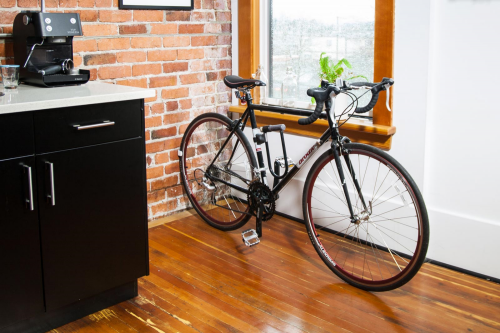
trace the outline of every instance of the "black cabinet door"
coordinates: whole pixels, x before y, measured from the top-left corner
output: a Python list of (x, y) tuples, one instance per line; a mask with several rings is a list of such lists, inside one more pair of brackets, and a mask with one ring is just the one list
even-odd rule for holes
[(35, 180), (35, 157), (30, 157), (0, 161), (0, 329), (7, 325), (33, 316), (44, 312), (41, 257), (40, 248), (40, 240), (37, 204), (29, 202), (31, 195), (36, 196), (34, 192), (30, 192), (30, 184), (32, 191), (36, 191)]
[(140, 138), (101, 145), (46, 154), (37, 156), (38, 191), (44, 274), (46, 309), (50, 311), (126, 283), (147, 274), (147, 222), (145, 196), (145, 164), (144, 141)]

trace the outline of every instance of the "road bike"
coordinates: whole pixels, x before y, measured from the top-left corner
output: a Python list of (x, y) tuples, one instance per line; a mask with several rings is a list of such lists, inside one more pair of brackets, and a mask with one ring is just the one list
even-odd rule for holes
[[(351, 96), (350, 114), (368, 112), (376, 105), (380, 91), (388, 91), (395, 81), (386, 77), (379, 83), (356, 82), (351, 84), (338, 79), (336, 83), (322, 81), (321, 86), (309, 89), (306, 93), (315, 99), (317, 107), (313, 110), (253, 104), (251, 89), (265, 85), (262, 81), (230, 75), (224, 78), (224, 82), (248, 108), (239, 119), (233, 120), (222, 114), (206, 113), (195, 118), (186, 129), (178, 152), (182, 184), (191, 204), (204, 221), (215, 228), (226, 231), (238, 229), (245, 225), (252, 217), (256, 217), (256, 228), (243, 231), (242, 238), (246, 245), (253, 246), (259, 243), (262, 236), (262, 224), (273, 216), (279, 195), (294, 196), (293, 192), (281, 193), (284, 188), (303, 166), (311, 160), (322, 146), (329, 143), (329, 148), (315, 160), (304, 183), (302, 199), (303, 217), (310, 240), (319, 256), (329, 269), (349, 284), (368, 291), (388, 291), (404, 285), (415, 275), (424, 262), (429, 242), (429, 222), (424, 200), (416, 184), (408, 172), (392, 157), (384, 151), (368, 145), (355, 143), (339, 133), (339, 129), (347, 120), (341, 120), (349, 108), (335, 116), (335, 99), (340, 93)], [(287, 155), (284, 135), (285, 125), (257, 126), (255, 110), (305, 116), (297, 121), (302, 125), (308, 125), (320, 118), (328, 120), (329, 127), (296, 164)], [(268, 136), (269, 132), (280, 132), (283, 155), (271, 163)], [(360, 96), (353, 95), (354, 90), (370, 97), (367, 106), (359, 106)], [(253, 149), (244, 131), (249, 120), (254, 145)], [(263, 144), (266, 148), (267, 168), (264, 162)], [(271, 186), (268, 178), (268, 170), (274, 179)]]

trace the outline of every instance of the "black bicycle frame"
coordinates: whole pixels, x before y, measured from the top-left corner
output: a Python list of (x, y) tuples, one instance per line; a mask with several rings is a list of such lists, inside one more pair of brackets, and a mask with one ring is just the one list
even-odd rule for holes
[[(300, 169), (318, 150), (318, 149), (332, 137), (332, 149), (335, 161), (343, 189), (351, 216), (351, 221), (356, 220), (350, 199), (340, 159), (342, 153), (339, 144), (343, 138), (340, 136), (337, 125), (329, 116), (329, 107), (326, 112), (320, 115), (320, 119), (328, 119), (329, 127), (321, 136), (318, 140), (288, 172), (285, 177), (278, 182), (272, 190), (273, 194), (277, 195), (291, 180), (300, 170)], [(255, 114), (255, 110), (264, 111), (301, 116), (309, 116), (314, 112), (307, 109), (294, 109), (278, 106), (256, 104), (252, 104), (252, 97), (247, 90), (244, 97), (247, 102), (247, 108), (240, 118), (234, 123), (230, 133), (210, 165), (207, 170), (213, 166), (213, 164), (232, 137), (238, 127), (243, 130), (248, 120), (250, 120), (252, 131), (258, 130)], [(262, 149), (257, 143), (254, 133), (255, 152), (257, 157), (258, 167), (263, 183), (268, 184), (265, 164)], [(363, 197), (348, 154), (343, 154), (345, 161), (354, 182), (355, 186), (365, 210), (368, 210)], [(207, 175), (207, 177), (213, 181), (217, 181), (244, 193), (249, 194), (249, 190), (216, 177)], [(232, 154), (229, 161), (233, 158)]]

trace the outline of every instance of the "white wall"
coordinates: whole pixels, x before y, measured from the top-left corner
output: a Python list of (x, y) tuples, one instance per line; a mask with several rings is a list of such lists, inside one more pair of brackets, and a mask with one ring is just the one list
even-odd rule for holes
[[(495, 17), (500, 11), (500, 1), (461, 0), (396, 0), (394, 116), (394, 124), (397, 128), (390, 154), (403, 164), (416, 181), (424, 195), (430, 217), (431, 235), (428, 258), (500, 279), (500, 265), (496, 257), (500, 250), (500, 219), (496, 213), (498, 197), (495, 190), (500, 186), (499, 157), (500, 150), (493, 145), (498, 134), (495, 130), (500, 119), (500, 108), (496, 106), (496, 79), (500, 73), (500, 48), (497, 34), (500, 29), (500, 21)], [(301, 194), (308, 167), (285, 189), (290, 195), (282, 195), (277, 205), (277, 210), (302, 219)], [(296, 162), (315, 140), (287, 135), (288, 152)], [(280, 144), (276, 142), (272, 149), (275, 156), (280, 154)]]

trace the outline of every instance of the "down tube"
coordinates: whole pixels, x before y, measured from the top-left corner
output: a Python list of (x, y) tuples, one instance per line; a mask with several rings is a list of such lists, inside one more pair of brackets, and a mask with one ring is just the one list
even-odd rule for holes
[(278, 194), (293, 178), (300, 170), (302, 166), (306, 164), (310, 159), (318, 150), (323, 144), (327, 142), (331, 135), (330, 129), (327, 129), (322, 135), (318, 141), (310, 148), (293, 168), (289, 170), (288, 174), (273, 188), (273, 194)]

